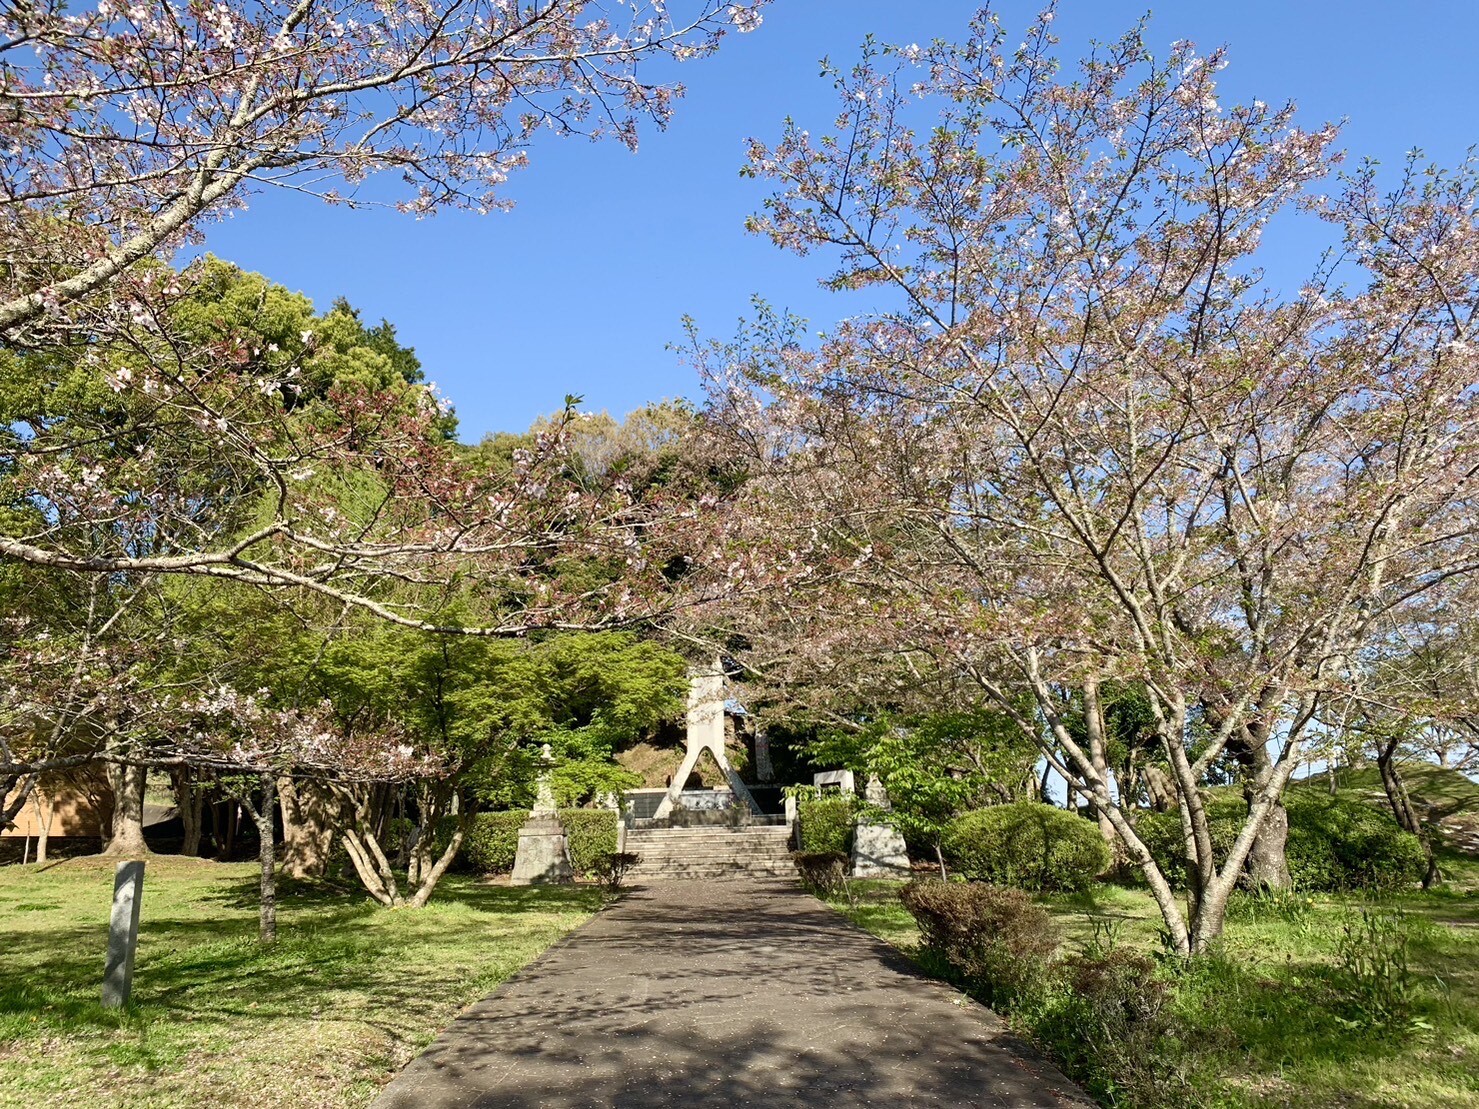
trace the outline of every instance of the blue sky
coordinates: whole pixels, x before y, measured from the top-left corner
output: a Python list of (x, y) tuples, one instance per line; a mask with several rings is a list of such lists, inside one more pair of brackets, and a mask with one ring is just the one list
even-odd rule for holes
[[(773, 139), (787, 114), (819, 130), (834, 115), (830, 84), (817, 76), (820, 56), (850, 63), (865, 34), (899, 44), (960, 35), (977, 3), (952, 0), (775, 0), (758, 32), (729, 38), (718, 56), (678, 70), (689, 92), (667, 132), (649, 131), (635, 156), (613, 144), (549, 138), (532, 150), (532, 165), (510, 182), (514, 211), (482, 217), (454, 212), (419, 221), (392, 213), (348, 212), (284, 192), (256, 197), (247, 211), (207, 230), (207, 249), (312, 297), (321, 308), (343, 294), (370, 319), (389, 318), (457, 409), (466, 441), (496, 430), (520, 430), (576, 392), (589, 409), (622, 414), (649, 400), (696, 393), (696, 381), (667, 345), (681, 339), (681, 317), (692, 314), (707, 335), (728, 338), (755, 293), (824, 327), (861, 305), (815, 287), (823, 260), (796, 258), (743, 231), (744, 218), (765, 198), (765, 184), (738, 177), (747, 136)], [(1439, 162), (1455, 165), (1479, 139), (1478, 0), (1165, 0), (1153, 8), (1149, 40), (1160, 50), (1176, 38), (1231, 47), (1222, 87), (1233, 100), (1297, 101), (1305, 125), (1346, 118), (1341, 146), (1394, 168), (1414, 145)], [(1064, 0), (1056, 26), (1071, 60), (1090, 37), (1113, 38), (1145, 12), (1146, 0)], [(1009, 29), (1021, 28), (1039, 5), (1009, 0), (996, 5)], [(1295, 249), (1284, 257), (1304, 269), (1309, 252)]]

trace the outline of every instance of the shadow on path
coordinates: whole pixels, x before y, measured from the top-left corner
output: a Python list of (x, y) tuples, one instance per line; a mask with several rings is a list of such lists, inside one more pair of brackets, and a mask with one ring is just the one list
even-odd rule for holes
[(630, 1107), (789, 1106), (802, 1099), (821, 1107), (937, 1104), (1010, 1107), (1089, 1106), (1082, 1092), (1007, 1031), (997, 1016), (950, 988), (924, 977), (894, 951), (792, 886), (731, 882), (665, 882), (636, 890), (466, 1012), (383, 1091), (374, 1109), (425, 1107)]

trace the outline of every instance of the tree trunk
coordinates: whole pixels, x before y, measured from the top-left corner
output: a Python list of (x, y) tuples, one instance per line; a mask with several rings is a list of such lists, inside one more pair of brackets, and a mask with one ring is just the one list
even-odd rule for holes
[(260, 896), (259, 923), (259, 943), (274, 944), (277, 935), (276, 918), (276, 898), (275, 817), (277, 798), (277, 779), (272, 773), (259, 774), (262, 797), (257, 805), (247, 798), (243, 801), (252, 816), (259, 838)]
[[(1292, 876), (1288, 868), (1286, 854), (1288, 831), (1288, 813), (1283, 804), (1279, 803), (1271, 808), (1258, 835), (1250, 849), (1245, 869), (1249, 884), (1255, 889), (1286, 889), (1292, 886)], [(1245, 790), (1245, 798), (1251, 808), (1255, 791), (1250, 788)]]
[(33, 791), (32, 800), (37, 822), (37, 840), (35, 861), (39, 864), (44, 864), (47, 860), (49, 833), (54, 815), (54, 810), (49, 800), (45, 803), (43, 815), (42, 791), (39, 787)]
[(0, 832), (14, 825), (16, 816), (21, 812), (37, 787), (37, 775), (14, 775), (0, 781)]
[(1170, 811), (1175, 804), (1175, 784), (1170, 775), (1161, 767), (1148, 762), (1144, 767), (1143, 776), (1152, 810), (1162, 813)]
[(194, 769), (187, 767), (179, 767), (171, 771), (177, 810), (181, 820), (184, 834), (181, 854), (187, 856), (199, 856), (203, 829), (204, 791)]
[(108, 762), (108, 776), (114, 799), (112, 818), (108, 842), (103, 854), (111, 856), (138, 857), (148, 853), (143, 827), (143, 810), (147, 771), (143, 766), (120, 762)]
[[(372, 897), (387, 907), (423, 908), (439, 882), (455, 858), (472, 820), (471, 811), (459, 814), (460, 798), (456, 790), (443, 783), (437, 783), (421, 791), (419, 829), (406, 868), (405, 894), (397, 877), (397, 867), (387, 858), (374, 828), (384, 822), (375, 820), (373, 800), (385, 801), (384, 795), (375, 795), (370, 804), (355, 804), (349, 796), (345, 796), (345, 811), (352, 823), (343, 833), (342, 840), (357, 874)], [(446, 815), (459, 815), (458, 823), (448, 845), (436, 860), (432, 859), (436, 827)]]
[[(1101, 781), (1106, 783), (1110, 781), (1106, 750), (1103, 715), (1097, 678), (1089, 677), (1084, 680), (1082, 687), (1085, 720), (1091, 764)], [(1094, 802), (1091, 796), (1090, 802), (1103, 838), (1112, 845), (1116, 844), (1116, 836), (1112, 823), (1101, 806)]]
[(230, 860), (234, 853), (236, 842), (236, 834), (239, 826), (240, 808), (239, 802), (233, 800), (227, 803), (225, 811), (225, 837), (221, 846), (220, 857), (224, 860)]
[(1388, 801), (1398, 825), (1419, 839), (1426, 859), (1426, 871), (1421, 884), (1425, 891), (1443, 880), (1429, 830), (1419, 816), (1401, 777), (1395, 759), (1399, 738), (1393, 737), (1378, 748), (1378, 767)]
[(283, 776), (278, 784), (282, 815), (284, 840), (282, 855), (283, 872), (296, 879), (320, 878), (326, 874), (332, 855), (333, 840), (340, 807), (330, 790), (319, 783), (306, 780), (298, 781)]
[[(1246, 881), (1253, 889), (1289, 889), (1293, 884), (1287, 861), (1288, 813), (1280, 800), (1271, 807), (1250, 849), (1245, 866)], [(1246, 738), (1229, 740), (1228, 749), (1244, 769), (1244, 797), (1250, 813), (1256, 796), (1268, 781), (1273, 769), (1262, 729), (1250, 725), (1246, 730)]]
[(948, 875), (940, 841), (937, 840), (934, 844), (934, 849), (940, 873), (940, 877), (942, 881), (948, 880)]

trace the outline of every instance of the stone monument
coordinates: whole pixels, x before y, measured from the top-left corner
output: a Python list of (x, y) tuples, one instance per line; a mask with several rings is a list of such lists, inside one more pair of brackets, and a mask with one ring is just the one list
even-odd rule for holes
[(746, 812), (760, 813), (759, 809), (748, 789), (735, 771), (725, 752), (725, 696), (726, 678), (721, 662), (717, 658), (711, 666), (691, 668), (686, 721), (686, 751), (684, 759), (654, 815), (657, 819), (670, 817), (678, 805), (684, 786), (702, 755), (707, 753), (721, 772), (729, 788), (731, 800), (744, 806)]
[(855, 826), (852, 860), (852, 875), (859, 878), (907, 877), (910, 871), (904, 837), (885, 817), (892, 808), (883, 785), (875, 774), (869, 778), (864, 795), (871, 814)]
[(546, 742), (541, 749), (542, 767), (538, 777), (536, 801), (529, 817), (519, 831), (517, 850), (511, 885), (560, 884), (573, 882), (573, 867), (570, 859), (567, 835), (558, 817), (553, 793), (550, 783), (550, 770), (553, 759), (550, 747)]

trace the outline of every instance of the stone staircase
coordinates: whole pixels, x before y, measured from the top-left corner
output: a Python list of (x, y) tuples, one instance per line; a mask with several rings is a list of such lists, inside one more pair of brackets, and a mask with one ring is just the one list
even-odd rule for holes
[(634, 828), (626, 832), (625, 851), (641, 855), (641, 862), (628, 874), (628, 880), (635, 882), (681, 879), (715, 879), (792, 878), (797, 873), (790, 857), (789, 828), (784, 825), (755, 825), (746, 827), (701, 826)]

